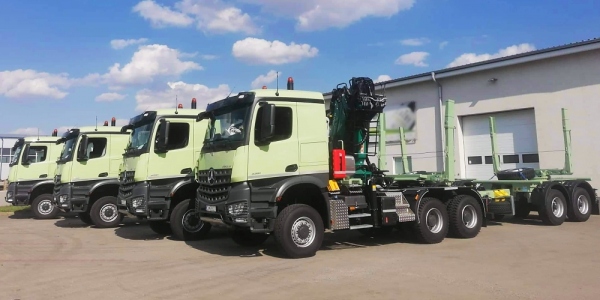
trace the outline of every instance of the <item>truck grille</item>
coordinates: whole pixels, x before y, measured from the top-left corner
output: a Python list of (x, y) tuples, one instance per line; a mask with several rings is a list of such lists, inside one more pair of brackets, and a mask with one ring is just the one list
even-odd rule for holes
[(199, 185), (197, 195), (199, 200), (211, 203), (223, 201), (228, 199), (229, 193), (231, 186), (231, 177), (232, 169), (211, 169), (207, 170), (202, 170), (197, 172), (197, 178)]
[(135, 185), (134, 179), (135, 171), (124, 171), (119, 174), (120, 187), (119, 188), (119, 198), (126, 198), (131, 196), (132, 195), (132, 191)]

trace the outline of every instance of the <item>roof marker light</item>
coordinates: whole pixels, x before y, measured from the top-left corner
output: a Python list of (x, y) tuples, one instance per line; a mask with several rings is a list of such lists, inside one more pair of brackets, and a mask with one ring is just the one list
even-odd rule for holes
[(192, 109), (196, 109), (196, 105), (197, 101), (196, 103), (196, 98), (192, 98), (191, 103), (191, 107)]
[(292, 77), (288, 77), (287, 84), (287, 90), (294, 90), (294, 82)]

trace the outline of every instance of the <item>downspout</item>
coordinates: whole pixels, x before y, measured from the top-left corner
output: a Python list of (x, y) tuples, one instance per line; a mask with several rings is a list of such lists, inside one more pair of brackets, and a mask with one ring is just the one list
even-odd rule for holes
[[(431, 72), (431, 77), (433, 81), (437, 85), (438, 89), (438, 97), (439, 111), (440, 127), (441, 143), (443, 151), (444, 151), (445, 140), (444, 133), (445, 128), (444, 123), (445, 123), (443, 109), (442, 91), (442, 87), (440, 83), (436, 80), (436, 76), (435, 72)], [(445, 162), (445, 157), (446, 153), (445, 152), (442, 156), (442, 166), (445, 166), (446, 160)], [(444, 172), (446, 171), (445, 169)]]
[[(4, 146), (4, 138), (2, 137), (0, 137), (1, 142), (0, 149), (0, 182), (1, 180), (3, 184), (4, 183), (4, 179), (1, 178), (2, 174), (3, 167), (3, 163), (2, 163), (1, 159), (3, 155), (2, 154), (3, 148), (4, 150), (3, 144)], [(10, 158), (10, 155), (9, 156)]]

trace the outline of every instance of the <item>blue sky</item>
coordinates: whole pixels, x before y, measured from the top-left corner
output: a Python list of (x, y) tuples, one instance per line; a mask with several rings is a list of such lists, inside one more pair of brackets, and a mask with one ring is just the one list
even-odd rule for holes
[(288, 76), (294, 77), (296, 89), (328, 92), (341, 82), (347, 82), (351, 77), (366, 76), (376, 79), (396, 78), (458, 65), (597, 37), (600, 24), (597, 15), (600, 4), (591, 0), (568, 1), (460, 0), (211, 0), (128, 0), (72, 1), (23, 0), (2, 2), (0, 13), (0, 133), (49, 134), (54, 129), (89, 125), (116, 117), (119, 124), (146, 109), (175, 106), (175, 95), (188, 108), (192, 97), (198, 98), (199, 108), (232, 92), (264, 86), (275, 87), (274, 72), (279, 70), (283, 87)]

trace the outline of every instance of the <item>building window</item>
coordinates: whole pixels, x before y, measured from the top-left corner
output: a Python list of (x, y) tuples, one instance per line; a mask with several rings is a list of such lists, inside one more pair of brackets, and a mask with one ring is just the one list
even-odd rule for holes
[(468, 157), (468, 164), (471, 165), (477, 165), (482, 164), (482, 157), (480, 156), (472, 156)]
[(523, 163), (539, 163), (539, 156), (536, 152), (535, 154), (524, 154), (522, 155), (522, 159)]
[(0, 163), (9, 163), (11, 160), (11, 156), (2, 156), (0, 159)]
[[(395, 157), (393, 158), (394, 162), (394, 174), (404, 174), (403, 162), (402, 157)], [(412, 172), (412, 158), (411, 156), (407, 156), (406, 158), (408, 167), (408, 172)]]
[[(491, 155), (489, 156), (485, 156), (485, 164), (493, 164), (492, 156)], [(500, 156), (498, 156), (498, 161), (500, 161)]]
[(515, 154), (511, 155), (503, 155), (503, 163), (519, 163), (519, 155)]

